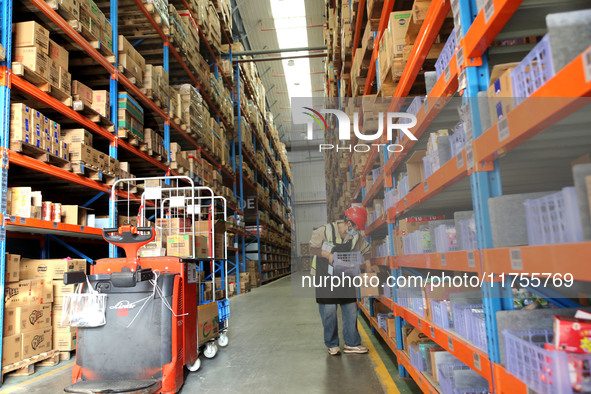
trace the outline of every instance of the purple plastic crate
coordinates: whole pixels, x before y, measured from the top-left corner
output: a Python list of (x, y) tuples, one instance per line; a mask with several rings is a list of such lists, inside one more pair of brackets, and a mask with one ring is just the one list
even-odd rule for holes
[(473, 309), (469, 318), (471, 328), (470, 333), (471, 338), (469, 338), (475, 346), (484, 351), (487, 352), (488, 347), (487, 344), (486, 329), (484, 312), (481, 310), (475, 310)]
[[(553, 330), (503, 330), (505, 349), (505, 364), (507, 372), (513, 375), (540, 394), (572, 394), (576, 392), (591, 392), (591, 367), (591, 355), (583, 354), (567, 353), (563, 351), (550, 351), (544, 349), (544, 344), (553, 342)], [(577, 385), (577, 391), (573, 390), (573, 384)]]
[(540, 245), (562, 243), (574, 243), (583, 241), (583, 236), (581, 219), (578, 207), (578, 200), (575, 187), (565, 187), (559, 192), (538, 198), (534, 199), (527, 199), (524, 203), (526, 211), (528, 238), (528, 245)]
[(450, 321), (450, 316), (449, 312), (450, 302), (445, 300), (430, 299), (431, 307), (431, 312), (433, 323), (434, 323), (441, 328), (448, 329), (453, 327), (453, 322)]
[(449, 141), (450, 139), (451, 155), (452, 157), (456, 156), (465, 146), (466, 142), (465, 132), (463, 124), (459, 124), (454, 133), (450, 136)]
[(426, 364), (419, 346), (409, 346), (409, 357), (411, 365), (416, 369), (421, 372), (424, 372), (426, 369)]
[(456, 40), (455, 29), (453, 29), (448, 38), (435, 64), (436, 73), (438, 80), (451, 60), (455, 52), (456, 46)]
[(473, 308), (481, 308), (484, 306), (481, 304), (465, 304), (457, 305), (457, 304), (453, 306), (453, 314), (454, 328), (457, 333), (470, 340), (470, 322), (469, 318)]
[(528, 97), (555, 75), (549, 36), (547, 33), (542, 40), (528, 53), (515, 69), (510, 72), (511, 77), (514, 97), (516, 106)]
[(408, 113), (415, 115), (417, 115), (424, 102), (427, 98), (423, 96), (416, 96), (408, 107), (406, 111)]
[(454, 394), (455, 387), (454, 380), (454, 370), (459, 369), (465, 370), (470, 368), (468, 366), (462, 363), (445, 363), (439, 365), (438, 370), (437, 376), (441, 390), (442, 394)]

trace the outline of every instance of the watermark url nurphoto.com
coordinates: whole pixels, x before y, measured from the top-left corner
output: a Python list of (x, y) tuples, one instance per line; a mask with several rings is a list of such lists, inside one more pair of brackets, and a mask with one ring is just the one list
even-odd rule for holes
[(432, 290), (446, 286), (479, 288), (486, 282), (498, 281), (503, 286), (511, 286), (532, 287), (536, 288), (549, 286), (558, 287), (572, 287), (574, 283), (574, 276), (570, 273), (504, 273), (500, 274), (484, 273), (480, 276), (466, 274), (450, 276), (445, 273), (433, 275), (429, 272), (426, 276), (413, 275), (409, 276), (390, 276), (383, 282), (376, 276), (365, 275), (353, 276), (346, 275), (343, 271), (340, 276), (336, 275), (317, 276), (305, 275), (301, 277), (301, 286), (309, 288), (328, 288), (332, 290), (344, 287), (366, 288), (389, 287), (405, 288), (428, 287)]

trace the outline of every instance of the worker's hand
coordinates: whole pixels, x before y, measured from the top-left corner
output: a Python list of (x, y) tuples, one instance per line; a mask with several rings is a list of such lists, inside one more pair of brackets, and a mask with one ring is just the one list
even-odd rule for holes
[(331, 264), (333, 263), (334, 255), (334, 254), (327, 251), (322, 251), (322, 257), (328, 259)]

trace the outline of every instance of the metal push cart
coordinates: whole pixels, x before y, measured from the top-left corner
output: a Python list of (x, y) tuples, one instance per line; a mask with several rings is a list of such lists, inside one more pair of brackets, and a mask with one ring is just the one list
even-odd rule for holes
[[(215, 195), (210, 187), (196, 186), (188, 176), (167, 177), (138, 178), (117, 180), (123, 187), (132, 190), (134, 183), (143, 182), (145, 186), (140, 198), (137, 214), (137, 223), (139, 227), (154, 227), (157, 236), (167, 236), (166, 255), (195, 259), (198, 263), (197, 268), (197, 283), (199, 306), (218, 301), (219, 334), (199, 345), (205, 358), (213, 358), (217, 354), (218, 346), (225, 347), (228, 343), (227, 331), (230, 312), (229, 308), (227, 268), (227, 233), (225, 225), (227, 221), (227, 203), (225, 197)], [(126, 215), (117, 215), (122, 205), (126, 208), (127, 219), (130, 223), (136, 220), (130, 214), (136, 211), (132, 208), (134, 200), (116, 200), (113, 192), (111, 198), (111, 222), (115, 219), (124, 219)], [(188, 248), (190, 253), (181, 249), (182, 242), (167, 242), (171, 237), (183, 238), (188, 232), (194, 237), (187, 237), (192, 245)], [(218, 290), (219, 285), (224, 297), (215, 297)], [(153, 255), (163, 255), (164, 250), (160, 250)], [(201, 241), (207, 239), (205, 247)], [(148, 251), (142, 253), (150, 255), (149, 247)], [(125, 223), (112, 223), (120, 226)], [(212, 291), (206, 291), (207, 286)]]

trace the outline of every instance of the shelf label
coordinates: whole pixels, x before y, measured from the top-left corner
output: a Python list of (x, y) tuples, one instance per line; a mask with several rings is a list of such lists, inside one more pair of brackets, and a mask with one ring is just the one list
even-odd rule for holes
[(426, 181), (424, 181), (424, 192), (428, 192), (428, 182)]
[(434, 327), (432, 325), (430, 328), (431, 337), (434, 339), (435, 337)]
[(450, 67), (449, 69), (449, 64), (448, 64), (445, 69), (444, 72), (445, 82), (447, 83), (449, 80), (451, 76)]
[(468, 267), (473, 268), (475, 267), (475, 260), (474, 251), (468, 251), (467, 253), (468, 263)]
[(509, 137), (510, 133), (509, 132), (508, 122), (507, 118), (504, 116), (499, 119), (497, 124), (499, 141), (500, 142), (504, 140)]
[(472, 123), (471, 119), (466, 119), (463, 123), (464, 128), (465, 132), (465, 136), (466, 144), (471, 141), (473, 140), (473, 132)]
[(58, 227), (58, 223), (57, 222), (53, 222), (53, 228), (57, 228)]
[(480, 355), (478, 353), (474, 353), (473, 355), (474, 361), (474, 365), (478, 370), (482, 370)]
[(467, 164), (467, 168), (470, 169), (474, 168), (475, 165), (473, 147), (472, 148), (472, 143), (471, 141), (467, 143), (465, 149), (466, 147)]
[(467, 88), (467, 77), (465, 69), (461, 71), (458, 78), (458, 88), (457, 90), (458, 92), (466, 88)]
[(591, 48), (590, 48), (583, 53), (583, 65), (585, 77), (585, 81), (587, 82), (591, 82)]
[(418, 328), (421, 329), (422, 327), (422, 323), (420, 319), (418, 321)]
[(511, 265), (512, 270), (523, 270), (523, 263), (522, 261), (521, 250), (518, 248), (514, 249), (510, 249), (510, 253)]
[(19, 219), (20, 224), (25, 224), (26, 222), (26, 218), (22, 217), (20, 217), (20, 221)]
[(459, 169), (463, 167), (464, 166), (463, 153), (461, 150), (456, 156), (457, 162), (457, 168)]
[(441, 264), (442, 266), (446, 266), (446, 257), (444, 253), (442, 253), (441, 256)]
[(406, 208), (407, 204), (407, 200), (408, 199), (404, 198), (404, 205)]
[(424, 112), (427, 113), (428, 111), (428, 107), (429, 109), (428, 105), (429, 97), (426, 97), (424, 102), (423, 104), (424, 108)]
[(463, 57), (463, 47), (460, 46), (460, 47), (456, 53), (456, 56), (457, 66), (460, 67), (463, 65), (464, 58)]
[(448, 337), (448, 348), (450, 352), (453, 352), (454, 351), (453, 340), (451, 337)]
[(80, 226), (80, 231), (83, 232), (84, 232), (84, 228), (86, 228), (84, 226)]
[(488, 22), (493, 15), (495, 11), (494, 7), (494, 3), (493, 0), (487, 0), (484, 5), (484, 13), (485, 23), (489, 23)]
[(422, 386), (422, 380), (420, 375), (418, 379), (419, 386)]

